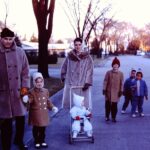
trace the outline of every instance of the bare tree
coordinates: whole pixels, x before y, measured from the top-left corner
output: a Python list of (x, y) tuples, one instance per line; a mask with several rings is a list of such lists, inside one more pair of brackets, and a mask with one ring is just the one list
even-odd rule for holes
[(101, 3), (102, 0), (89, 0), (88, 2), (84, 0), (65, 0), (66, 4), (66, 9), (64, 6), (64, 10), (74, 31), (76, 37), (80, 37), (85, 40), (86, 44), (87, 43), (90, 37), (91, 33), (93, 30), (96, 24), (98, 24), (109, 10), (110, 10), (110, 4), (108, 4), (105, 6), (104, 7)]
[(96, 51), (97, 51), (99, 57), (101, 57), (102, 51), (103, 50), (102, 47), (102, 42), (105, 42), (105, 51), (108, 43), (109, 43), (108, 40), (109, 42), (108, 37), (109, 31), (113, 26), (113, 25), (117, 22), (112, 19), (113, 17), (111, 18), (103, 18), (100, 23), (95, 25), (94, 29), (95, 37), (95, 42), (96, 40), (94, 47), (92, 48)]
[(32, 0), (33, 8), (34, 12), (37, 22), (38, 30), (38, 34), (39, 50), (38, 67), (38, 71), (42, 73), (44, 77), (49, 77), (48, 70), (48, 43), (52, 33), (53, 23), (53, 19), (55, 4), (55, 0)]

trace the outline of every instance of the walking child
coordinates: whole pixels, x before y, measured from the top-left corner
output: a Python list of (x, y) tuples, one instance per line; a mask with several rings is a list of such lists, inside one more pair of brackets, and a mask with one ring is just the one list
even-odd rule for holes
[(132, 103), (132, 117), (136, 117), (136, 107), (138, 107), (138, 109), (139, 115), (143, 117), (144, 115), (143, 110), (144, 96), (147, 101), (148, 99), (148, 90), (146, 82), (142, 79), (143, 77), (143, 73), (140, 71), (139, 70), (136, 74), (136, 79), (133, 84), (132, 87), (133, 100)]
[[(29, 124), (33, 126), (32, 131), (34, 139), (35, 147), (36, 148), (38, 149), (42, 147), (44, 148), (48, 147), (47, 143), (45, 141), (45, 135), (46, 125), (47, 127), (49, 123), (49, 119), (48, 110), (51, 110), (55, 112), (55, 113), (58, 111), (57, 107), (54, 106), (49, 99), (49, 93), (48, 89), (43, 88), (44, 84), (44, 80), (42, 74), (38, 72), (37, 72), (33, 74), (33, 83), (34, 87), (29, 91)], [(27, 96), (24, 96), (23, 99), (24, 102), (27, 102), (28, 99)]]
[(131, 87), (134, 81), (135, 81), (136, 75), (136, 70), (132, 68), (130, 73), (130, 77), (126, 79), (125, 84), (124, 82), (123, 94), (125, 98), (122, 108), (122, 109), (121, 113), (124, 114), (125, 114), (126, 110), (127, 106), (128, 107), (130, 101), (132, 106), (132, 99), (133, 99)]
[(103, 95), (105, 95), (105, 118), (106, 116), (105, 120), (107, 121), (111, 120), (109, 118), (111, 112), (112, 122), (116, 122), (116, 116), (118, 111), (118, 107), (117, 106), (120, 98), (123, 92), (123, 85), (124, 77), (122, 72), (120, 70), (119, 72), (120, 62), (119, 60), (116, 56), (112, 62), (112, 69), (106, 72), (106, 73), (103, 84)]

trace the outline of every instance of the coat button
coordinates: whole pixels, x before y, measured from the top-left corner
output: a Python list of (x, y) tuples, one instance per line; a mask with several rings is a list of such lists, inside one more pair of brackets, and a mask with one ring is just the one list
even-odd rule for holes
[(8, 79), (11, 80), (11, 78)]
[(15, 78), (18, 80), (18, 77)]

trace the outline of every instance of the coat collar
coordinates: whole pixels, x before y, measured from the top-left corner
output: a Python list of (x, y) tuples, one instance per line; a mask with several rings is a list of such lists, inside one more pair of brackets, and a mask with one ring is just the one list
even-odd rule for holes
[(79, 60), (84, 59), (88, 57), (89, 56), (89, 52), (83, 52), (78, 55), (77, 51), (75, 49), (71, 51), (68, 55), (69, 58), (74, 61), (81, 61)]
[(10, 49), (5, 49), (4, 46), (3, 47), (1, 40), (0, 42), (0, 52), (5, 53), (6, 52), (15, 51), (17, 46), (16, 47), (16, 43), (14, 41), (13, 44)]
[(42, 88), (39, 89), (35, 87), (34, 90), (36, 92), (43, 92), (45, 90)]

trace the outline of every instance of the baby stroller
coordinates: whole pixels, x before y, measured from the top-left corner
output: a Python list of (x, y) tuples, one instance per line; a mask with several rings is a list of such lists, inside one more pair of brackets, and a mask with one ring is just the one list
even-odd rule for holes
[[(91, 122), (91, 121), (90, 117), (86, 117), (86, 118), (85, 117), (80, 119), (80, 129), (79, 133), (78, 133), (76, 138), (74, 138), (72, 130), (72, 124), (74, 120), (70, 115), (70, 128), (69, 139), (69, 143), (72, 144), (74, 143), (72, 142), (81, 141), (91, 141), (89, 142), (94, 143), (94, 140), (93, 131), (92, 134), (89, 138), (89, 136), (87, 136), (87, 134), (84, 129), (84, 119), (89, 119), (88, 120), (88, 122), (92, 123)], [(73, 90), (80, 89), (84, 88), (82, 87), (84, 86), (72, 86), (70, 89), (70, 111), (73, 105)]]

